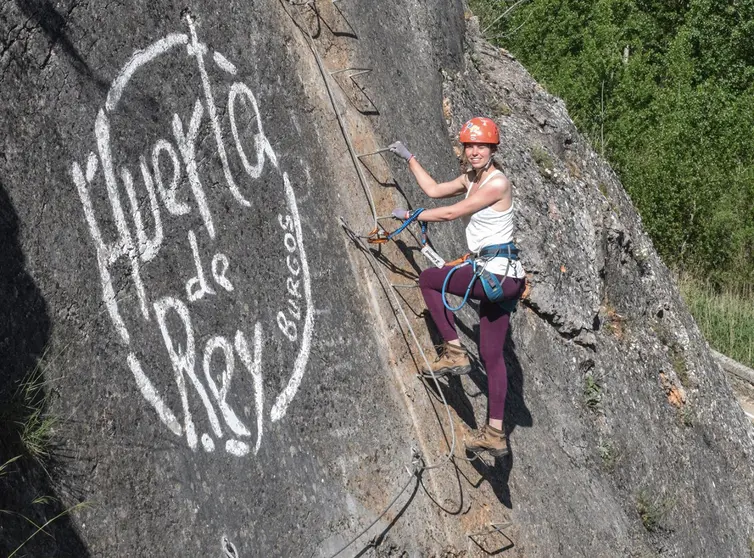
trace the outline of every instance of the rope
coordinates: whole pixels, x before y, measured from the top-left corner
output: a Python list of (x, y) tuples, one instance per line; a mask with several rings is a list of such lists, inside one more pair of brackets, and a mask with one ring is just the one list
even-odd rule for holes
[[(467, 303), (468, 297), (475, 281), (477, 277), (476, 272), (476, 265), (472, 262), (467, 261), (459, 264), (452, 268), (445, 278), (443, 282), (441, 293), (443, 303), (446, 309), (452, 312), (457, 312)], [(474, 272), (462, 300), (460, 305), (456, 307), (452, 307), (448, 302), (446, 298), (446, 289), (452, 275), (455, 271), (466, 265), (474, 265)]]
[[(424, 208), (420, 208), (414, 211), (408, 218), (404, 220), (400, 227), (388, 235), (387, 240), (391, 240), (400, 233), (408, 227), (408, 225), (415, 221), (418, 217), (420, 213), (424, 211)], [(422, 234), (426, 237), (426, 226), (425, 222), (420, 222), (422, 227)], [(421, 242), (424, 243), (425, 241)]]
[[(417, 220), (418, 215), (425, 209), (421, 208), (414, 211), (402, 224), (399, 228), (390, 233), (380, 226), (378, 226), (367, 235), (355, 235), (360, 238), (364, 238), (371, 244), (382, 244), (387, 242), (405, 230), (409, 224)], [(420, 225), (420, 233), (419, 242), (424, 249), (428, 242), (427, 226), (427, 222), (423, 221), (418, 221)], [(378, 220), (386, 218), (384, 217), (378, 217)], [(396, 218), (391, 215), (390, 218)]]

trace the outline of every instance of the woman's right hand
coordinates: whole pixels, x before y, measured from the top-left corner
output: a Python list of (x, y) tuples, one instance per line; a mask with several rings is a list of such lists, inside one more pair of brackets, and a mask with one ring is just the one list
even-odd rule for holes
[(393, 153), (403, 158), (408, 162), (413, 156), (405, 146), (400, 141), (396, 141), (388, 146), (388, 149)]

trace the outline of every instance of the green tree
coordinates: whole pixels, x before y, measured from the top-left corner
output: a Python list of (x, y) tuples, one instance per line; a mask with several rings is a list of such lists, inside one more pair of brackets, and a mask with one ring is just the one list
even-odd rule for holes
[[(731, 285), (754, 280), (754, 108), (754, 0), (536, 0), (526, 3), (474, 0), (471, 8), (484, 15), (482, 23), (496, 21), (485, 34), (514, 53), (545, 87), (565, 100), (572, 118), (613, 165), (638, 208), (648, 231), (665, 261), (717, 283)], [(515, 4), (508, 17), (497, 17)]]

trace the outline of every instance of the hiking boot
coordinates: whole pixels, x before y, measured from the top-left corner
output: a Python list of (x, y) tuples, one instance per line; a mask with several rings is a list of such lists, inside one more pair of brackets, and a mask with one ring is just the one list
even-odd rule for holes
[(474, 430), (468, 433), (464, 440), (466, 450), (476, 453), (486, 451), (494, 457), (502, 457), (510, 454), (505, 433), (488, 425), (484, 425), (478, 430)]
[(448, 374), (459, 375), (468, 374), (471, 369), (471, 363), (464, 347), (453, 345), (445, 342), (441, 347), (440, 353), (431, 366), (431, 372), (425, 368), (422, 373), (427, 376), (431, 376), (433, 371), (438, 376)]

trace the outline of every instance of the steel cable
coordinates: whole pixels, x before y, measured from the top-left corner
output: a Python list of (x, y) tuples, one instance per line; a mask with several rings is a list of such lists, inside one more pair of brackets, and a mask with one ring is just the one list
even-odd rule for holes
[[(356, 152), (354, 148), (342, 116), (340, 112), (331, 86), (329, 82), (329, 75), (319, 54), (314, 44), (314, 39), (307, 26), (301, 24), (288, 10), (285, 6), (284, 0), (280, 0), (283, 5), (284, 9), (297, 27), (302, 30), (308, 40), (308, 45), (314, 56), (320, 72), (331, 103), (332, 105), (360, 182), (368, 201), (372, 215), (373, 223), (373, 229), (378, 227), (376, 208), (359, 160)], [(302, 5), (308, 5), (308, 2)]]
[[(347, 129), (341, 115), (329, 82), (327, 71), (314, 43), (314, 39), (307, 27), (301, 24), (285, 6), (285, 1), (281, 0), (285, 11), (294, 23), (307, 36), (307, 43), (315, 58), (341, 129), (344, 138), (364, 191), (368, 199), (375, 227), (377, 227), (377, 214), (373, 199), (365, 178), (361, 169), (361, 163), (354, 149)], [(443, 393), (438, 380), (412, 326), (381, 267), (372, 253), (362, 242), (362, 236), (355, 233), (341, 216), (341, 223), (359, 242), (375, 261), (386, 288), (391, 294), (395, 303), (403, 318), (434, 382), (442, 397), (443, 403), (447, 411), (451, 430), (451, 438), (450, 451), (445, 457), (445, 461), (431, 465), (426, 465), (422, 468), (426, 470), (441, 467), (451, 460), (455, 451), (456, 439), (454, 424), (448, 403)]]
[(450, 409), (450, 407), (438, 380), (437, 376), (433, 370), (424, 350), (397, 296), (382, 267), (377, 259), (372, 252), (349, 226), (343, 217), (339, 217), (342, 225), (353, 237), (357, 239), (363, 250), (370, 255), (381, 278), (380, 282), (390, 294), (394, 304), (400, 313), (406, 326), (410, 333), (432, 378), (439, 393), (448, 416), (451, 432), (451, 442), (448, 454), (445, 455), (444, 460), (436, 464), (423, 466), (424, 471), (444, 466), (454, 455), (456, 443), (455, 426)]
[(419, 462), (415, 459), (413, 463), (414, 465), (414, 471), (409, 471), (410, 475), (408, 480), (400, 491), (391, 501), (380, 514), (377, 518), (376, 518), (366, 527), (351, 539), (336, 552), (328, 558), (334, 558), (344, 551), (363, 535), (369, 531), (389, 510), (406, 490), (410, 486), (411, 482), (415, 477), (418, 480), (423, 468), (415, 465)]
[[(393, 304), (397, 308), (417, 347), (439, 394), (448, 417), (448, 422), (451, 432), (451, 440), (448, 451), (440, 461), (434, 464), (423, 464), (417, 455), (412, 463), (413, 467), (408, 480), (397, 494), (376, 518), (329, 558), (335, 558), (371, 529), (388, 512), (410, 485), (414, 477), (418, 480), (421, 473), (426, 470), (436, 469), (445, 466), (455, 458), (459, 458), (465, 461), (472, 461), (479, 456), (469, 459), (454, 455), (457, 442), (455, 426), (450, 408), (439, 381), (399, 300), (381, 265), (372, 252), (363, 242), (365, 236), (357, 234), (341, 216), (340, 218), (342, 225), (349, 233), (371, 257), (381, 278), (380, 282), (386, 290), (390, 292)], [(355, 150), (329, 82), (329, 75), (317, 50), (311, 32), (294, 17), (285, 6), (285, 0), (281, 0), (285, 12), (308, 39), (307, 43), (314, 56), (349, 152), (363, 190), (367, 198), (371, 210), (374, 228), (378, 228), (378, 218), (373, 198), (361, 167), (361, 162)], [(306, 2), (302, 4), (290, 3), (296, 6), (308, 6), (312, 2)]]

